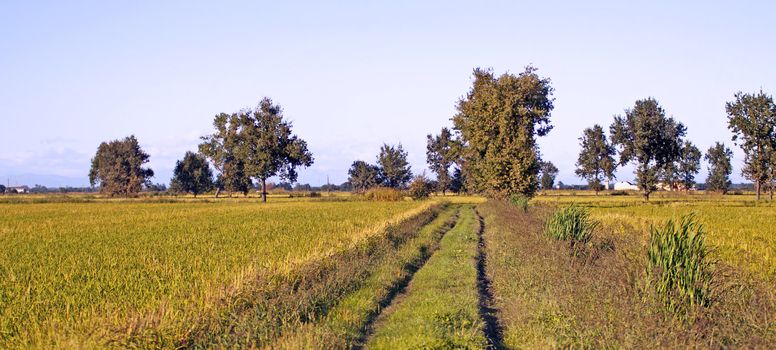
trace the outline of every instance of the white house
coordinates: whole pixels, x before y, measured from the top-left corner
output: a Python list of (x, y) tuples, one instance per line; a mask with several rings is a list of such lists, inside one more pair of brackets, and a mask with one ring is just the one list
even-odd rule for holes
[(29, 191), (29, 187), (27, 186), (11, 186), (13, 187), (8, 187), (6, 188), (6, 192), (11, 193), (28, 193)]
[(630, 182), (626, 181), (620, 181), (614, 184), (614, 190), (625, 191), (637, 191), (640, 189), (636, 185)]

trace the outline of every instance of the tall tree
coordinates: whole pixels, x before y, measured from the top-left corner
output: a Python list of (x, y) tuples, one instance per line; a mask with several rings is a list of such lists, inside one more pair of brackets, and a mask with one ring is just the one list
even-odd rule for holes
[(700, 162), (702, 154), (698, 148), (689, 141), (687, 139), (682, 146), (680, 156), (677, 165), (679, 181), (682, 185), (685, 191), (689, 191), (695, 184), (695, 175), (700, 171)]
[(726, 110), (728, 117), (728, 128), (733, 132), (732, 141), (741, 147), (745, 154), (744, 165), (742, 175), (755, 183), (757, 197), (759, 201), (763, 184), (767, 183), (771, 177), (772, 158), (776, 158), (773, 154), (776, 147), (776, 108), (772, 96), (766, 94), (762, 90), (757, 94), (746, 94), (739, 92), (734, 95), (734, 101), (726, 103)]
[(431, 134), (427, 135), (427, 162), (431, 171), (435, 173), (437, 178), (437, 189), (444, 195), (450, 187), (452, 182), (452, 178), (449, 171), (454, 162), (457, 160), (459, 147), (457, 147), (456, 142), (450, 130), (446, 127), (441, 130), (440, 135), (432, 136)]
[(712, 191), (718, 191), (724, 194), (726, 194), (731, 184), (730, 178), (729, 178), (732, 173), (732, 166), (731, 164), (732, 152), (729, 148), (725, 147), (723, 143), (716, 142), (716, 144), (708, 149), (703, 159), (709, 163), (708, 171), (709, 173), (706, 182), (707, 190)]
[(636, 101), (634, 108), (626, 111), (625, 117), (615, 116), (614, 124), (610, 127), (613, 145), (620, 148), (619, 166), (632, 162), (636, 164), (636, 180), (639, 187), (643, 192), (645, 200), (649, 200), (649, 195), (656, 189), (659, 172), (677, 160), (681, 152), (681, 141), (686, 132), (685, 126), (681, 123), (677, 122), (671, 117), (666, 117), (663, 109), (654, 98), (649, 98)]
[(348, 181), (352, 187), (352, 190), (357, 193), (362, 193), (373, 187), (379, 186), (382, 182), (380, 175), (380, 170), (378, 166), (372, 165), (359, 160), (353, 163), (348, 171), (349, 177)]
[(608, 141), (602, 127), (596, 124), (591, 128), (587, 128), (583, 131), (583, 135), (580, 139), (581, 150), (576, 164), (577, 168), (575, 171), (576, 175), (587, 180), (589, 185), (597, 194), (604, 187), (601, 183), (602, 180), (610, 181), (614, 176), (614, 172), (616, 165), (614, 158), (616, 151), (614, 147)]
[(492, 197), (505, 198), (515, 194), (530, 196), (534, 194), (538, 186), (539, 161), (535, 136), (545, 136), (553, 128), (550, 124), (550, 115), (553, 108), (552, 88), (549, 79), (543, 78), (536, 74), (537, 69), (530, 66), (518, 75), (506, 74), (496, 77), (491, 70), (475, 68), (473, 86), (466, 96), (458, 102), (457, 113), (453, 119), (455, 128), (460, 134), (463, 144), (463, 161), (468, 180), (475, 191), (482, 192)]
[(544, 190), (550, 190), (553, 188), (554, 182), (556, 178), (558, 173), (558, 168), (551, 162), (547, 161), (545, 162), (541, 162), (541, 179), (540, 177), (541, 188)]
[(153, 170), (142, 166), (148, 162), (149, 156), (141, 148), (135, 136), (132, 135), (121, 140), (115, 140), (108, 142), (104, 142), (100, 144), (94, 157), (91, 161), (91, 168), (89, 174), (89, 181), (92, 186), (99, 183), (101, 193), (127, 196), (139, 193), (143, 185), (151, 184), (149, 180), (154, 174)]
[(290, 122), (284, 120), (281, 107), (272, 103), (271, 99), (264, 97), (255, 110), (240, 113), (239, 118), (240, 128), (238, 153), (238, 158), (243, 161), (246, 174), (250, 177), (256, 178), (262, 185), (261, 201), (265, 203), (267, 197), (266, 180), (273, 176), (278, 176), (284, 180), (295, 182), (297, 178), (297, 167), (307, 167), (313, 164), (313, 156), (308, 150), (305, 141), (292, 134), (292, 126)]
[(182, 160), (177, 161), (170, 187), (177, 192), (187, 192), (192, 193), (195, 198), (198, 194), (206, 192), (212, 189), (214, 185), (213, 180), (213, 174), (207, 161), (204, 157), (189, 151), (187, 151)]
[(240, 114), (236, 113), (231, 114), (221, 113), (215, 116), (213, 123), (215, 130), (213, 134), (202, 137), (203, 142), (199, 146), (199, 152), (210, 160), (212, 164), (219, 174), (216, 183), (217, 189), (216, 196), (217, 198), (221, 189), (226, 190), (230, 197), (233, 192), (241, 192), (246, 195), (252, 186), (250, 178), (246, 175), (244, 161), (238, 158), (238, 148), (241, 144), (240, 135)]
[(380, 175), (385, 186), (398, 189), (405, 188), (408, 183), (412, 178), (412, 173), (411, 168), (407, 160), (408, 155), (401, 144), (395, 147), (384, 144), (381, 148), (380, 152), (377, 158), (377, 162), (380, 168)]

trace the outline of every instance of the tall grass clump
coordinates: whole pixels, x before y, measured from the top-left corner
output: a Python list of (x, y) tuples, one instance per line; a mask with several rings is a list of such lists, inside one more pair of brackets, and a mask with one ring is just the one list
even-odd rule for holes
[(694, 306), (708, 306), (711, 300), (712, 284), (714, 277), (714, 261), (710, 258), (708, 249), (705, 244), (703, 225), (699, 224), (692, 213), (681, 218), (677, 225), (673, 219), (669, 219), (662, 228), (652, 227), (648, 246), (647, 281), (653, 287), (659, 298), (668, 311), (672, 312), (683, 318)]
[(546, 235), (558, 240), (569, 241), (573, 252), (575, 252), (582, 246), (591, 240), (593, 230), (598, 226), (598, 223), (590, 218), (589, 210), (575, 205), (571, 205), (554, 212), (547, 222), (545, 230)]
[(510, 202), (515, 206), (521, 209), (525, 212), (527, 212), (530, 199), (531, 198), (521, 195), (512, 195), (510, 199)]

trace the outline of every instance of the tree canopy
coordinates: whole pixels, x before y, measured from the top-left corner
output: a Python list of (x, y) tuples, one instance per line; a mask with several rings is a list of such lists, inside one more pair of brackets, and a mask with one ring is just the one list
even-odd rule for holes
[(708, 172), (708, 176), (706, 180), (706, 186), (708, 191), (717, 191), (726, 194), (732, 183), (729, 178), (732, 173), (732, 164), (731, 166), (732, 151), (720, 142), (716, 142), (715, 145), (709, 148), (703, 158), (709, 163)]
[(101, 193), (112, 195), (129, 196), (140, 192), (144, 184), (150, 184), (149, 180), (154, 174), (153, 169), (142, 167), (149, 159), (149, 155), (142, 150), (135, 136), (132, 135), (121, 140), (114, 140), (100, 144), (95, 155), (92, 159), (89, 175), (89, 181), (92, 186), (99, 184)]
[(453, 118), (453, 123), (463, 142), (463, 163), (468, 181), (475, 191), (482, 192), (491, 197), (506, 198), (514, 194), (532, 196), (538, 188), (539, 159), (535, 136), (545, 136), (553, 128), (550, 124), (550, 114), (554, 107), (552, 95), (553, 90), (549, 79), (538, 76), (537, 69), (529, 66), (522, 73), (515, 75), (507, 73), (497, 77), (488, 69), (475, 69), (473, 85), (467, 95), (458, 102), (457, 113)]
[(602, 127), (596, 124), (591, 128), (586, 128), (583, 132), (583, 136), (579, 139), (581, 148), (579, 156), (576, 164), (577, 168), (575, 172), (576, 175), (587, 180), (590, 187), (595, 190), (596, 194), (603, 188), (602, 181), (604, 180), (608, 181), (614, 178), (614, 172), (616, 165), (614, 158), (616, 151), (614, 147), (608, 141)]
[(432, 136), (431, 134), (427, 135), (427, 161), (430, 170), (436, 174), (437, 182), (437, 190), (441, 191), (444, 195), (447, 190), (451, 188), (452, 179), (450, 172), (450, 167), (454, 164), (458, 157), (458, 146), (450, 130), (446, 127), (441, 130), (440, 135)]
[[(774, 181), (774, 168), (776, 157), (776, 108), (772, 96), (765, 94), (762, 90), (758, 93), (753, 94), (735, 93), (733, 101), (726, 103), (726, 110), (728, 117), (728, 128), (733, 132), (732, 141), (741, 147), (745, 154), (744, 165), (742, 175), (755, 183), (756, 195), (759, 201), (762, 185)], [(772, 184), (768, 187), (773, 188)]]
[(635, 163), (636, 167), (635, 171), (637, 184), (642, 191), (646, 200), (656, 188), (660, 172), (665, 170), (665, 166), (671, 166), (681, 156), (682, 140), (686, 133), (686, 127), (681, 123), (676, 121), (671, 117), (666, 117), (664, 110), (653, 97), (636, 101), (634, 108), (626, 110), (626, 116), (616, 116), (610, 130), (612, 137), (612, 144), (620, 149), (619, 158), (619, 165), (624, 165), (630, 162)]
[(540, 171), (541, 175), (540, 180), (542, 190), (548, 190), (552, 189), (559, 170), (552, 162), (547, 161), (543, 161), (541, 164)]
[(392, 146), (385, 144), (381, 147), (377, 160), (383, 185), (389, 187), (397, 189), (404, 189), (412, 178), (412, 173), (411, 168), (407, 160), (408, 155), (401, 144), (397, 146)]
[(170, 188), (176, 192), (185, 192), (192, 193), (195, 197), (199, 194), (209, 191), (214, 187), (213, 178), (213, 174), (206, 159), (202, 156), (189, 151), (185, 154), (183, 159), (176, 162)]
[(689, 141), (685, 140), (681, 150), (677, 165), (677, 169), (679, 181), (684, 189), (687, 191), (693, 188), (695, 184), (695, 175), (700, 171), (700, 162), (702, 154), (698, 148)]
[(241, 145), (241, 134), (240, 113), (235, 113), (229, 114), (221, 113), (214, 117), (213, 126), (216, 129), (214, 133), (200, 138), (204, 141), (199, 145), (199, 153), (209, 159), (214, 167), (218, 172), (216, 183), (217, 188), (216, 197), (218, 197), (221, 189), (226, 190), (230, 197), (233, 192), (240, 192), (247, 194), (252, 185), (250, 178), (246, 175), (244, 160), (239, 158), (238, 149)]
[(373, 187), (379, 186), (382, 182), (380, 175), (380, 169), (378, 166), (369, 164), (363, 161), (358, 160), (353, 162), (348, 172), (349, 177), (348, 181), (352, 187), (353, 191), (357, 193), (362, 193)]

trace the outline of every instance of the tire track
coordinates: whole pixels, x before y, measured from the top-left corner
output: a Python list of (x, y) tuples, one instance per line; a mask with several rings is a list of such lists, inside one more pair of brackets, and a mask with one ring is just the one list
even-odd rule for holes
[(491, 292), (491, 282), (486, 273), (486, 259), (487, 261), (486, 244), (484, 238), (484, 232), (485, 228), (484, 219), (475, 207), (475, 214), (479, 222), (478, 236), (479, 238), (477, 268), (477, 283), (479, 291), (479, 313), (485, 324), (484, 332), (489, 342), (489, 348), (494, 349), (504, 349), (502, 328), (497, 317), (497, 310), (494, 306), (493, 296)]

